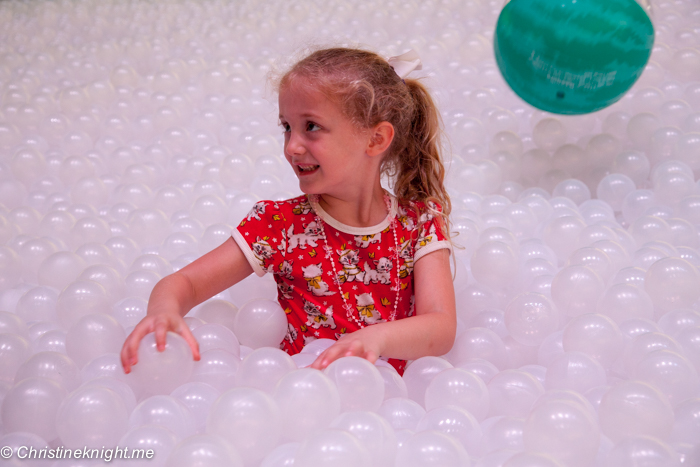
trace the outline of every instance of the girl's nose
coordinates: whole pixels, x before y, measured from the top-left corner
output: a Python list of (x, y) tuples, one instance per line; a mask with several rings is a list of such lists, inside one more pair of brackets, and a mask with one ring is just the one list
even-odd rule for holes
[(290, 132), (287, 142), (285, 146), (285, 150), (289, 156), (298, 155), (305, 153), (305, 147), (302, 142), (300, 137), (293, 132)]

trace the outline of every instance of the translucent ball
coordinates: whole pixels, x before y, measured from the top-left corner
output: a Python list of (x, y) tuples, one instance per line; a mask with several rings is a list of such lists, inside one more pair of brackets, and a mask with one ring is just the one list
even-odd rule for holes
[(683, 258), (663, 258), (650, 266), (646, 274), (644, 282), (644, 288), (651, 298), (658, 317), (673, 309), (689, 307), (700, 298), (700, 275), (695, 267)]
[(594, 313), (597, 308), (597, 304), (604, 291), (604, 284), (600, 277), (590, 268), (583, 266), (574, 265), (562, 268), (553, 278), (551, 289), (552, 299), (554, 303), (562, 314), (569, 316), (577, 316), (588, 313)]
[(9, 383), (13, 382), (17, 371), (31, 355), (31, 344), (26, 338), (16, 334), (6, 333), (0, 334), (0, 381), (4, 381)]
[(277, 382), (287, 374), (297, 369), (296, 365), (289, 355), (278, 348), (267, 347), (263, 347), (254, 350), (248, 355), (242, 361), (237, 374), (238, 385), (253, 387), (264, 391), (269, 394), (273, 394)]
[(331, 423), (330, 428), (343, 430), (355, 436), (360, 443), (364, 446), (370, 455), (373, 465), (378, 467), (392, 464), (396, 456), (397, 442), (394, 430), (387, 421), (376, 413), (367, 411), (354, 411), (342, 413)]
[(131, 430), (124, 435), (117, 444), (121, 447), (127, 447), (130, 451), (137, 449), (145, 451), (149, 449), (153, 450), (159, 458), (156, 462), (156, 455), (151, 459), (134, 459), (129, 462), (138, 467), (145, 467), (148, 465), (153, 465), (164, 466), (168, 455), (170, 454), (177, 443), (177, 438), (171, 431), (165, 428), (157, 426), (142, 426)]
[(425, 390), (425, 407), (427, 411), (446, 406), (453, 405), (466, 410), (479, 420), (485, 419), (488, 413), (490, 404), (489, 391), (481, 378), (466, 370), (458, 368), (451, 368), (443, 371), (434, 376)]
[(584, 221), (578, 217), (567, 215), (561, 217), (555, 218), (546, 225), (542, 233), (542, 238), (546, 243), (555, 253), (560, 263), (563, 263), (568, 257), (577, 247), (580, 234), (586, 226)]
[(615, 361), (620, 357), (623, 349), (623, 336), (615, 322), (606, 316), (598, 314), (585, 314), (574, 318), (565, 326), (563, 337), (563, 347), (565, 352), (576, 351), (582, 352), (598, 361), (604, 368), (610, 369)]
[(20, 381), (9, 390), (2, 400), (2, 409), (0, 413), (4, 429), (7, 433), (16, 432), (23, 432), (32, 433), (46, 439), (53, 439), (57, 437), (56, 424), (56, 415), (61, 404), (68, 394), (62, 386), (53, 380), (41, 377), (30, 377)]
[(660, 439), (646, 436), (634, 436), (620, 441), (608, 454), (605, 460), (605, 467), (632, 467), (638, 465), (643, 465), (651, 467), (680, 467), (681, 463), (679, 461), (677, 453), (667, 444)]
[[(506, 367), (508, 358), (504, 342), (496, 333), (489, 329), (485, 328), (470, 328), (456, 338), (453, 347), (446, 357), (455, 366), (459, 366), (467, 360), (474, 358), (479, 358), (488, 361), (498, 368), (503, 369)], [(411, 391), (409, 386), (409, 395), (412, 399)]]
[(621, 211), (623, 201), (628, 194), (636, 189), (635, 182), (629, 177), (620, 173), (608, 175), (601, 180), (598, 185), (596, 191), (597, 198), (598, 198), (606, 202), (616, 211)]
[(224, 391), (233, 388), (236, 382), (236, 375), (241, 363), (240, 357), (222, 349), (212, 349), (200, 353), (201, 357), (199, 361), (195, 362), (190, 380), (194, 382), (199, 382), (206, 383), (216, 388), (220, 391)]
[(507, 244), (499, 241), (489, 241), (478, 247), (471, 258), (471, 271), (477, 281), (481, 284), (492, 288), (499, 289), (513, 280), (517, 271), (517, 256)]
[(296, 456), (296, 453), (300, 445), (300, 442), (292, 442), (279, 445), (273, 450), (267, 454), (260, 465), (260, 467), (282, 467), (286, 465), (292, 465)]
[(272, 397), (260, 390), (246, 387), (231, 389), (223, 394), (213, 403), (207, 422), (207, 432), (221, 436), (237, 450), (245, 464), (257, 464), (272, 449), (276, 446), (281, 435), (280, 411)]
[(605, 292), (598, 305), (598, 312), (607, 316), (618, 324), (630, 319), (635, 318), (652, 319), (654, 314), (652, 302), (648, 294), (641, 288), (630, 283), (622, 283), (612, 284)]
[(269, 346), (270, 347), (278, 347), (282, 341), (287, 332), (288, 326), (286, 315), (284, 311), (277, 301), (263, 299), (248, 302), (239, 308), (234, 320), (234, 327), (236, 335), (238, 336), (241, 344), (254, 348)]
[(220, 437), (209, 434), (201, 434), (186, 438), (174, 447), (166, 463), (166, 467), (189, 467), (193, 466), (222, 467), (243, 467), (243, 461), (237, 451), (227, 442)]
[(450, 363), (443, 359), (438, 357), (427, 356), (414, 360), (406, 369), (404, 373), (403, 378), (407, 386), (409, 398), (420, 404), (421, 406), (425, 406), (425, 395), (427, 387), (435, 376), (442, 371), (453, 367)]
[(659, 217), (655, 216), (640, 216), (630, 225), (629, 232), (637, 243), (637, 245), (641, 246), (648, 242), (654, 241), (671, 242), (673, 238), (673, 233), (671, 232), (671, 228), (666, 221)]
[(390, 398), (399, 397), (406, 398), (408, 395), (407, 387), (404, 381), (395, 369), (390, 365), (388, 366), (377, 366), (380, 373), (384, 381), (384, 401)]
[(396, 464), (407, 467), (431, 466), (452, 467), (470, 465), (469, 457), (462, 444), (450, 436), (436, 431), (429, 430), (416, 433), (409, 438), (402, 447), (397, 451)]
[(193, 330), (193, 334), (199, 345), (200, 352), (216, 349), (222, 349), (240, 357), (240, 344), (235, 334), (228, 328), (220, 324), (214, 323), (207, 323), (199, 326)]
[[(523, 434), (523, 429), (525, 420), (522, 418), (500, 416), (487, 419), (482, 425), (483, 435), (481, 447), (476, 452), (484, 452), (488, 455), (497, 452), (509, 452), (511, 457), (516, 452), (524, 451)], [(501, 460), (502, 463), (508, 458)]]
[(700, 377), (692, 364), (682, 354), (669, 350), (654, 350), (640, 360), (635, 367), (632, 376), (636, 379), (647, 382), (661, 390), (668, 398), (671, 404), (675, 405), (688, 398), (695, 396), (700, 388)]
[(82, 318), (68, 330), (65, 339), (66, 352), (75, 362), (79, 367), (83, 367), (86, 363), (103, 354), (110, 353), (116, 353), (120, 351), (126, 337), (123, 327), (111, 316), (101, 313), (96, 313)]
[(188, 408), (194, 419), (195, 427), (198, 433), (204, 432), (206, 427), (206, 420), (211, 407), (215, 400), (220, 396), (221, 392), (211, 385), (200, 382), (190, 382), (182, 385), (175, 389), (170, 395), (179, 401)]
[(567, 179), (556, 185), (552, 193), (552, 196), (556, 197), (560, 196), (568, 198), (575, 202), (578, 205), (590, 199), (591, 195), (590, 191), (586, 184), (579, 180), (575, 179)]
[(524, 443), (526, 451), (537, 452), (549, 455), (566, 466), (583, 466), (591, 464), (598, 450), (600, 439), (600, 430), (596, 422), (586, 409), (581, 405), (570, 401), (553, 399), (538, 405), (530, 414), (526, 420), (523, 432)]
[(490, 416), (497, 416), (502, 415), (512, 417), (524, 418), (529, 414), (531, 409), (535, 402), (544, 392), (544, 387), (535, 377), (524, 371), (518, 370), (506, 370), (493, 377), (488, 385), (489, 394), (491, 399), (490, 412)]
[(98, 449), (102, 446), (114, 446), (127, 431), (129, 415), (126, 407), (121, 397), (113, 390), (103, 387), (86, 386), (78, 389), (69, 395), (62, 403), (58, 410), (56, 418), (56, 430), (63, 445), (72, 449), (82, 448), (86, 446)]
[(553, 360), (547, 367), (545, 383), (546, 389), (567, 389), (576, 391), (582, 394), (591, 389), (596, 387), (605, 385), (607, 380), (605, 370), (600, 363), (582, 352), (574, 351), (570, 351), (556, 357)]
[(133, 375), (143, 392), (149, 394), (169, 394), (177, 387), (187, 382), (190, 377), (194, 364), (191, 351), (186, 341), (177, 334), (168, 331), (166, 339), (166, 345), (164, 351), (158, 351), (154, 333), (147, 334), (140, 343), (138, 353), (138, 363), (131, 368)]
[(503, 467), (563, 467), (564, 464), (561, 463), (549, 455), (530, 452), (518, 452), (510, 457), (503, 463)]
[(80, 385), (81, 379), (79, 370), (75, 363), (66, 355), (55, 352), (40, 352), (33, 355), (22, 364), (18, 369), (15, 376), (15, 382), (19, 382), (26, 378), (33, 377), (44, 377), (52, 380), (56, 382), (69, 392), (73, 391)]
[(430, 431), (434, 431), (446, 434), (459, 441), (468, 453), (476, 453), (480, 451), (480, 444), (482, 436), (482, 430), (478, 422), (474, 416), (466, 410), (462, 408), (454, 406), (445, 406), (428, 411), (419, 422), (416, 428), (416, 432)]
[(71, 283), (62, 290), (58, 298), (56, 308), (56, 312), (59, 322), (64, 329), (68, 330), (74, 325), (84, 316), (96, 313), (101, 313), (109, 309), (110, 305), (109, 297), (105, 288), (101, 285), (93, 281), (85, 280), (78, 280)]
[(132, 429), (143, 426), (158, 426), (169, 429), (179, 439), (181, 439), (194, 434), (194, 419), (190, 411), (184, 404), (174, 397), (169, 395), (155, 395), (143, 399), (134, 409), (131, 413), (129, 420), (129, 427)]
[(121, 397), (125, 404), (128, 413), (131, 413), (137, 405), (136, 397), (133, 390), (131, 388), (126, 382), (116, 377), (102, 376), (101, 377), (93, 378), (86, 380), (82, 386), (94, 386), (105, 387), (113, 390)]
[(397, 432), (401, 430), (416, 430), (417, 425), (426, 413), (425, 409), (413, 400), (401, 397), (398, 397), (385, 400), (377, 411)]
[(602, 433), (616, 443), (628, 437), (643, 435), (658, 437), (664, 439), (670, 434), (673, 427), (674, 417), (672, 406), (664, 394), (649, 384), (639, 381), (621, 381), (606, 391), (601, 400), (598, 410), (600, 426)]
[(297, 451), (294, 464), (303, 467), (356, 467), (373, 465), (371, 455), (356, 437), (345, 431), (334, 429), (319, 431), (316, 436), (310, 437), (303, 441)]
[(541, 344), (545, 338), (557, 329), (559, 318), (558, 313), (549, 299), (544, 295), (527, 292), (516, 296), (508, 305), (505, 312), (505, 324), (511, 336), (518, 342), (524, 345), (534, 346)]
[(292, 441), (301, 441), (314, 431), (326, 428), (340, 412), (340, 395), (334, 383), (328, 377), (318, 370), (306, 368), (290, 372), (280, 379), (275, 389), (273, 396), (280, 410), (282, 434), (285, 438)]
[(557, 118), (546, 118), (539, 121), (535, 126), (533, 130), (533, 140), (538, 147), (546, 151), (551, 152), (563, 145), (566, 141), (567, 137), (567, 132), (565, 127)]
[(341, 405), (341, 411), (365, 410), (376, 411), (384, 400), (384, 381), (377, 368), (365, 359), (358, 357), (342, 357), (329, 365), (323, 372), (335, 383), (340, 395)]

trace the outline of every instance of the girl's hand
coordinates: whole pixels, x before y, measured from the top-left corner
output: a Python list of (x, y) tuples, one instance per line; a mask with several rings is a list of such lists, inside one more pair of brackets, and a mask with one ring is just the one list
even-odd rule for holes
[(121, 352), (121, 362), (125, 373), (130, 373), (131, 367), (138, 362), (138, 349), (141, 341), (145, 335), (151, 332), (155, 332), (156, 345), (158, 351), (164, 351), (166, 343), (166, 335), (168, 331), (172, 331), (182, 336), (191, 348), (194, 360), (199, 362), (200, 358), (199, 348), (197, 342), (183, 318), (175, 313), (157, 313), (159, 314), (149, 315), (142, 319), (136, 326), (132, 332), (126, 339)]
[(343, 337), (319, 355), (310, 367), (320, 370), (324, 369), (337, 359), (348, 356), (356, 356), (367, 359), (370, 363), (374, 364), (381, 354), (381, 336), (376, 333), (364, 332), (370, 330), (371, 326)]

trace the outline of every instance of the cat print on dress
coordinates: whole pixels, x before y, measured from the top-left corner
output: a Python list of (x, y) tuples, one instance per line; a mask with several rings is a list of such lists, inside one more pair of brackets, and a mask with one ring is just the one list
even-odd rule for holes
[(357, 248), (368, 248), (372, 244), (381, 242), (381, 232), (377, 233), (372, 235), (355, 235), (354, 238)]
[(287, 279), (292, 280), (294, 279), (293, 274), (293, 261), (288, 261), (286, 260), (279, 264), (279, 270), (278, 275)]
[(364, 293), (359, 295), (355, 295), (357, 311), (360, 319), (362, 321), (367, 325), (371, 325), (376, 323), (386, 321), (383, 320), (379, 311), (375, 307), (374, 299), (370, 293)]
[(413, 249), (411, 245), (411, 241), (407, 240), (400, 245), (399, 256), (404, 260), (404, 264), (399, 268), (399, 275), (401, 278), (405, 278), (412, 273), (413, 269)]
[(293, 284), (289, 284), (285, 282), (279, 282), (277, 285), (279, 292), (279, 293), (284, 299), (291, 300), (293, 299), (293, 292), (294, 286)]
[(376, 269), (372, 269), (371, 265), (367, 262), (364, 263), (364, 284), (368, 286), (370, 282), (374, 283), (391, 284), (391, 271), (393, 267), (392, 261), (388, 257), (383, 257), (378, 260), (373, 261), (376, 266)]
[(305, 249), (309, 246), (314, 247), (318, 247), (317, 240), (320, 240), (321, 229), (314, 220), (308, 224), (303, 224), (304, 232), (298, 234), (294, 234), (294, 223), (290, 226), (287, 233), (288, 239), (288, 247), (287, 252), (292, 253), (295, 248)]
[(298, 332), (297, 331), (291, 323), (288, 323), (287, 330), (287, 332), (284, 339), (290, 343), (291, 345), (296, 340), (298, 336)]
[(320, 307), (307, 300), (304, 300), (304, 305), (303, 309), (307, 316), (307, 320), (305, 324), (309, 327), (316, 329), (323, 327), (328, 327), (333, 330), (337, 327), (333, 318), (333, 313), (332, 306), (328, 306), (325, 313), (321, 311)]
[(327, 283), (323, 281), (323, 271), (321, 267), (322, 263), (314, 264), (302, 268), (303, 276), (307, 283), (308, 290), (316, 296), (327, 296), (335, 294), (337, 291), (329, 291), (329, 287)]
[(253, 253), (255, 257), (259, 262), (260, 266), (265, 270), (265, 262), (273, 257), (274, 253), (273, 249), (267, 241), (267, 239), (263, 239), (258, 236), (252, 246)]
[(264, 201), (263, 201), (256, 203), (249, 212), (246, 217), (247, 221), (251, 221), (251, 219), (261, 220), (260, 215), (265, 213), (265, 209), (266, 205)]
[(311, 204), (309, 203), (308, 199), (304, 198), (300, 203), (295, 205), (292, 211), (295, 215), (305, 215), (309, 214), (312, 210)]
[(416, 248), (425, 246), (429, 244), (437, 239), (436, 232), (435, 224), (431, 224), (429, 230), (422, 236), (417, 239), (416, 244)]
[(341, 284), (354, 281), (361, 282), (363, 281), (364, 274), (358, 266), (359, 262), (359, 250), (346, 249), (344, 245), (342, 250), (336, 250), (339, 256), (339, 260), (343, 267), (342, 271), (338, 273), (338, 279)]

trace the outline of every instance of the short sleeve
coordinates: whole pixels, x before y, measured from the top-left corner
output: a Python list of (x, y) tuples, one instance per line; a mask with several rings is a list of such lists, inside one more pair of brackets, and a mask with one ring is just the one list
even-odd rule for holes
[[(418, 236), (414, 248), (414, 262), (419, 260), (422, 257), (434, 251), (441, 249), (449, 249), (452, 253), (452, 243), (445, 237), (442, 227), (441, 229), (442, 218), (433, 214), (423, 207), (419, 220)], [(442, 211), (441, 205), (430, 203), (431, 208), (439, 212)]]
[(242, 250), (257, 276), (262, 276), (267, 272), (273, 272), (275, 265), (281, 262), (284, 255), (284, 217), (281, 212), (278, 204), (273, 201), (259, 201), (252, 208), (236, 229), (232, 230), (232, 238)]

